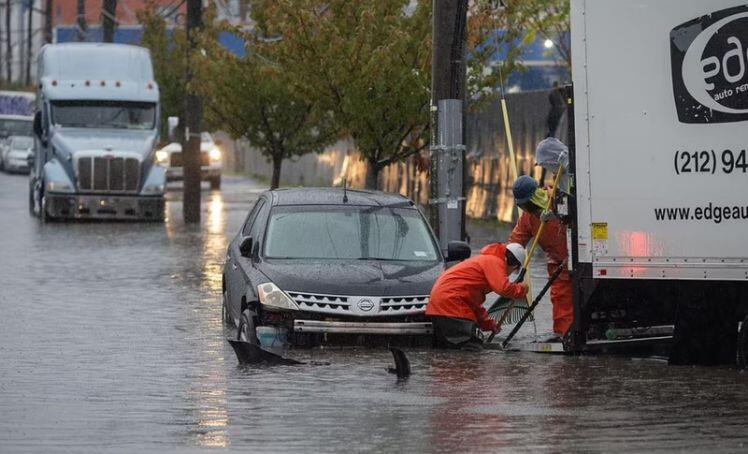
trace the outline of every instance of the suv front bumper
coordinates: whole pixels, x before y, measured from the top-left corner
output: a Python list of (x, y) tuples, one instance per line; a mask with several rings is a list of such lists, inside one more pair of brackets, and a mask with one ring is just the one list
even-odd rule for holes
[(296, 319), (294, 322), (294, 332), (301, 333), (333, 333), (356, 334), (389, 335), (429, 335), (433, 333), (432, 323), (428, 322), (406, 322), (398, 323), (376, 322), (354, 322), (311, 320)]

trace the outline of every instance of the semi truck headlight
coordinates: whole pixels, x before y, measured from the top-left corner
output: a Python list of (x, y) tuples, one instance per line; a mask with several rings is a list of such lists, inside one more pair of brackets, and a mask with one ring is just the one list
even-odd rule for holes
[(46, 191), (51, 192), (74, 192), (72, 186), (68, 183), (63, 182), (47, 181), (46, 184)]
[(142, 192), (144, 194), (162, 194), (164, 191), (164, 185), (162, 184), (151, 184), (149, 185), (144, 186)]
[(211, 161), (220, 161), (221, 157), (221, 150), (217, 147), (213, 147), (209, 152), (209, 154)]
[(268, 310), (300, 310), (296, 303), (274, 284), (270, 282), (264, 284), (260, 284), (257, 289), (260, 302)]
[(161, 165), (165, 165), (167, 162), (169, 156), (169, 152), (162, 150), (158, 150), (155, 155), (156, 161), (157, 164)]

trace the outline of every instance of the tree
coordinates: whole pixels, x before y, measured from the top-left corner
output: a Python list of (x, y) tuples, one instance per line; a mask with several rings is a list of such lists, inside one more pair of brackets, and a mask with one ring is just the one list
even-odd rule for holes
[(232, 54), (222, 47), (217, 39), (217, 30), (206, 28), (201, 43), (203, 51), (196, 57), (195, 64), (197, 72), (192, 88), (203, 97), (206, 119), (210, 124), (218, 125), (236, 138), (247, 138), (272, 164), (271, 190), (279, 186), (283, 160), (308, 153), (321, 151), (336, 138), (327, 113), (317, 110), (313, 104), (301, 98), (290, 89), (281, 76), (282, 69), (270, 60), (284, 46), (285, 42), (265, 43), (236, 28), (224, 28), (243, 38), (247, 44), (248, 56), (241, 58)]
[(286, 83), (300, 98), (331, 114), (341, 133), (352, 138), (367, 164), (366, 188), (376, 188), (379, 172), (388, 165), (403, 159), (427, 147), (430, 74), (430, 1), (384, 0), (365, 2), (342, 0), (261, 0), (253, 4), (253, 14), (259, 33), (273, 37), (280, 37), (284, 44), (276, 55)]
[(103, 42), (114, 42), (114, 35), (116, 24), (116, 18), (117, 0), (102, 0), (102, 20), (103, 38)]
[(158, 7), (154, 0), (147, 0), (145, 8), (138, 13), (138, 20), (143, 26), (143, 35), (141, 44), (150, 50), (154, 68), (154, 76), (159, 86), (161, 101), (161, 127), (162, 137), (166, 133), (167, 123), (166, 119), (172, 115), (184, 120), (185, 99), (187, 91), (186, 70), (186, 36), (183, 29), (174, 28), (171, 32), (167, 29), (166, 20), (159, 14)]
[[(482, 101), (488, 101), (495, 97), (502, 78), (505, 82), (512, 73), (523, 70), (521, 59), (528, 46), (534, 43), (538, 36), (553, 42), (553, 52), (566, 63), (567, 68), (571, 68), (571, 57), (568, 37), (570, 0), (506, 0), (499, 2), (492, 0), (475, 0), (470, 3), (468, 31), (468, 91), (471, 95), (472, 108), (483, 106)], [(497, 71), (492, 68), (500, 54), (503, 58)]]

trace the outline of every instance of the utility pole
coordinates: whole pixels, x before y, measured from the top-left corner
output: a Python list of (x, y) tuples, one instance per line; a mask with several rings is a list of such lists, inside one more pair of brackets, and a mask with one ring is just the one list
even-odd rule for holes
[[(202, 110), (200, 99), (193, 93), (188, 93), (186, 97), (185, 116), (185, 126), (186, 133), (183, 148), (183, 169), (184, 173), (183, 190), (183, 214), (185, 223), (199, 223), (201, 214), (201, 179), (200, 170), (201, 158), (200, 141)], [(193, 76), (193, 70), (191, 66), (192, 55), (197, 49), (197, 33), (202, 27), (202, 0), (187, 0), (187, 33), (188, 45), (186, 71), (186, 77), (188, 86)]]
[(466, 33), (468, 0), (433, 0), (433, 30), (431, 124), (430, 221), (438, 236), (441, 249), (446, 252), (449, 241), (458, 241), (465, 239), (464, 222), (465, 201), (463, 184), (465, 147), (463, 117), (466, 71), (465, 61)]
[(116, 16), (117, 0), (102, 0), (102, 24), (103, 42), (110, 43), (114, 43), (114, 35), (116, 24)]

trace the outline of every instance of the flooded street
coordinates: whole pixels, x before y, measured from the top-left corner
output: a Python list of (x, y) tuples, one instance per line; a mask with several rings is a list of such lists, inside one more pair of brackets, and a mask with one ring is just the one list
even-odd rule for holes
[[(388, 350), (315, 350), (298, 354), (297, 359), (323, 361), (330, 365), (242, 369), (225, 338), (236, 334), (221, 323), (221, 271), (228, 241), (238, 231), (262, 186), (240, 178), (225, 178), (222, 191), (203, 191), (203, 222), (199, 228), (183, 225), (179, 188), (168, 194), (167, 220), (164, 224), (61, 223), (43, 224), (28, 215), (26, 176), (0, 176), (0, 452), (183, 452), (208, 449), (253, 452), (309, 451), (452, 452), (556, 452), (683, 451), (746, 452), (748, 448), (748, 374), (728, 368), (674, 367), (657, 358), (571, 357), (524, 353), (407, 351), (414, 375), (400, 383), (384, 369), (393, 362)], [(550, 331), (550, 304), (541, 305), (537, 323), (539, 332)], [(544, 284), (542, 264), (533, 273), (535, 290)]]

